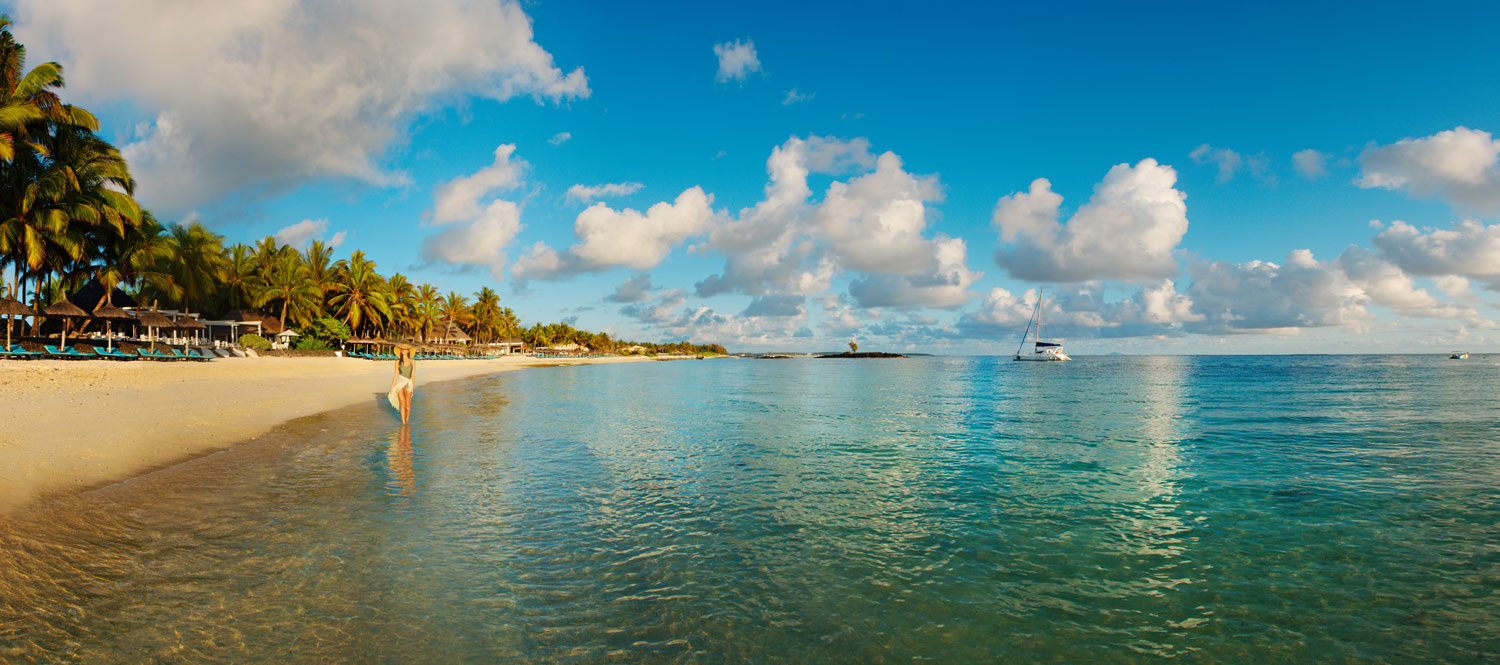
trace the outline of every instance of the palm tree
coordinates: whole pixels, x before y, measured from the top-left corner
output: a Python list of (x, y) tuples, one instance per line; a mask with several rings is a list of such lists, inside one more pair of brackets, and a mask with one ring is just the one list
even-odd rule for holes
[(383, 278), (375, 272), (376, 264), (366, 258), (363, 252), (355, 251), (347, 261), (340, 261), (336, 266), (337, 276), (329, 303), (357, 335), (365, 324), (377, 326), (390, 316), (390, 307)]
[(440, 308), (443, 316), (446, 321), (463, 329), (470, 323), (471, 315), (467, 298), (455, 292), (450, 291), (448, 295), (440, 301)]
[(490, 287), (484, 287), (479, 291), (475, 293), (475, 302), (471, 309), (472, 325), (475, 339), (482, 343), (493, 341), (497, 335), (501, 310), (499, 296)]
[(266, 300), (263, 294), (265, 283), (254, 260), (253, 251), (248, 245), (240, 243), (230, 247), (226, 259), (224, 287), (226, 300), (230, 309), (241, 309), (242, 307), (259, 308)]
[(316, 308), (320, 305), (321, 293), (308, 279), (308, 269), (297, 252), (288, 251), (279, 253), (270, 271), (264, 278), (265, 288), (261, 295), (266, 302), (281, 300), (280, 320), (287, 325), (289, 314), (296, 318), (298, 326), (304, 326), (315, 317)]
[(417, 292), (416, 287), (408, 281), (406, 277), (397, 272), (390, 277), (387, 283), (387, 288), (390, 297), (391, 317), (391, 326), (400, 334), (404, 335), (413, 332), (412, 317), (416, 306)]
[(313, 240), (303, 254), (303, 261), (308, 269), (308, 280), (320, 290), (318, 313), (322, 314), (327, 295), (331, 290), (337, 276), (331, 259), (333, 248), (327, 246), (320, 240)]
[(166, 286), (158, 292), (163, 299), (185, 308), (202, 309), (208, 298), (215, 293), (227, 276), (228, 259), (223, 248), (223, 237), (196, 222), (186, 226), (175, 224), (170, 227), (171, 258), (160, 269), (164, 276), (162, 283)]
[(441, 300), (436, 289), (428, 284), (422, 284), (417, 289), (415, 305), (412, 316), (412, 326), (424, 342), (428, 340), (432, 332), (441, 322), (442, 313)]

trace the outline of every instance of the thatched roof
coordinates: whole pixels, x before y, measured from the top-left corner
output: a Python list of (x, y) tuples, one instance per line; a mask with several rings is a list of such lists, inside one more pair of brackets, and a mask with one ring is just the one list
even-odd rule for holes
[[(69, 299), (73, 303), (84, 309), (92, 309), (105, 300), (105, 288), (95, 279), (90, 281), (76, 291)], [(139, 303), (123, 291), (117, 287), (111, 291), (108, 302), (113, 305), (121, 307), (138, 307)]]
[(440, 339), (447, 341), (471, 341), (471, 338), (452, 322), (446, 322), (447, 326)]
[(263, 315), (255, 312), (243, 310), (233, 310), (223, 315), (219, 320), (223, 320), (241, 322), (260, 322), (267, 318)]
[(132, 315), (117, 307), (104, 303), (96, 307), (92, 313), (93, 317), (99, 319), (133, 319)]
[(137, 312), (137, 321), (139, 325), (155, 328), (168, 328), (174, 326), (174, 322), (158, 312), (151, 310), (141, 310)]
[(184, 314), (179, 316), (173, 327), (180, 329), (197, 329), (206, 328), (205, 324)]
[(82, 318), (87, 318), (89, 314), (70, 302), (65, 301), (49, 306), (43, 309), (43, 314), (47, 316)]
[(274, 316), (267, 315), (262, 317), (262, 332), (269, 334), (277, 334), (287, 329), (278, 318)]
[(15, 316), (29, 316), (33, 314), (32, 309), (24, 304), (18, 301), (8, 297), (0, 297), (0, 316), (10, 315)]

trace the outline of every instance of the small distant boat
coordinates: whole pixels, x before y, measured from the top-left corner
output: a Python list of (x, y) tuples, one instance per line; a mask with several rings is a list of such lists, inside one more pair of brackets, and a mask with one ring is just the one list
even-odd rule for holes
[[(1070, 361), (1071, 359), (1064, 351), (1061, 344), (1041, 341), (1041, 310), (1043, 299), (1043, 291), (1039, 290), (1037, 303), (1036, 307), (1013, 360), (1018, 361)], [(1032, 338), (1034, 345), (1033, 352), (1029, 354), (1022, 353), (1028, 337), (1034, 330), (1036, 335)]]
[(1456, 359), (1461, 360), (1468, 359), (1470, 355), (1467, 351), (1454, 351), (1449, 357), (1449, 359)]

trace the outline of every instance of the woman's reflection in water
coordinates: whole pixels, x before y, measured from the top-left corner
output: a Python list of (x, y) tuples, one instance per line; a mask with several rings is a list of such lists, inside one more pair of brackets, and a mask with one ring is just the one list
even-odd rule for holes
[(387, 459), (391, 475), (391, 480), (388, 484), (394, 494), (402, 496), (412, 496), (415, 492), (415, 475), (413, 460), (410, 425), (402, 425), (399, 429), (397, 435), (392, 441), (387, 450)]

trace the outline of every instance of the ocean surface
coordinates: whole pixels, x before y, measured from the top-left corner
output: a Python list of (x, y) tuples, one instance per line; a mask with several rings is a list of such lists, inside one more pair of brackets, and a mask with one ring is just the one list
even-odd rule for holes
[(1073, 363), (1015, 363), (1003, 358), (915, 358), (900, 360), (710, 360), (538, 369), (421, 388), (407, 430), (373, 390), (368, 403), (292, 423), (252, 443), (0, 521), (0, 663), (908, 663), (912, 662), (1469, 663), (1500, 661), (1500, 356), (1451, 361), (1437, 356), (1085, 357)]

